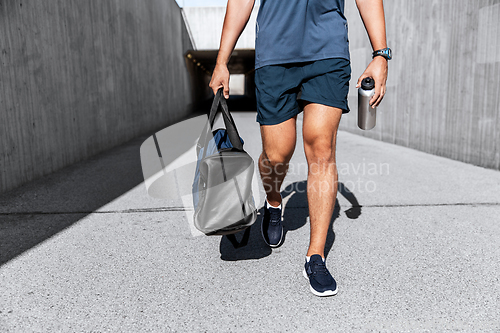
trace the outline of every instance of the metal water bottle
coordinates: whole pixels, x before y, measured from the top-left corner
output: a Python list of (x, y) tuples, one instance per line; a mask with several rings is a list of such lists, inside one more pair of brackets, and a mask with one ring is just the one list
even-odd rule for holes
[(365, 130), (369, 130), (375, 127), (376, 121), (376, 107), (374, 108), (371, 107), (369, 102), (375, 92), (375, 81), (371, 77), (367, 77), (361, 81), (361, 86), (358, 90), (358, 128)]

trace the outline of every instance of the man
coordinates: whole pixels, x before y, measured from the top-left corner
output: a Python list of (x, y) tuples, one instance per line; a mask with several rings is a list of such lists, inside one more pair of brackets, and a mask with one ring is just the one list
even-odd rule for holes
[[(263, 151), (259, 159), (259, 168), (266, 195), (262, 225), (262, 234), (265, 242), (273, 248), (281, 245), (283, 234), (280, 188), (296, 145), (296, 124), (297, 114), (303, 111), (303, 143), (308, 166), (307, 193), (310, 221), (310, 240), (303, 273), (309, 279), (311, 292), (318, 296), (328, 296), (337, 294), (337, 284), (324, 264), (324, 248), (336, 198), (338, 178), (335, 159), (336, 134), (342, 114), (349, 112), (347, 100), (351, 70), (350, 66), (346, 19), (344, 15), (344, 0), (261, 0), (256, 29), (256, 50), (255, 76), (257, 107), (257, 120), (260, 124)], [(386, 43), (383, 0), (355, 0), (374, 50), (373, 59), (358, 81), (357, 88), (364, 77), (372, 77), (375, 81), (375, 94), (369, 104), (378, 107), (386, 91), (387, 61), (391, 58)], [(215, 94), (223, 86), (225, 99), (229, 97), (229, 75), (227, 63), (238, 39), (249, 19), (255, 0), (228, 0), (218, 57), (210, 84)]]

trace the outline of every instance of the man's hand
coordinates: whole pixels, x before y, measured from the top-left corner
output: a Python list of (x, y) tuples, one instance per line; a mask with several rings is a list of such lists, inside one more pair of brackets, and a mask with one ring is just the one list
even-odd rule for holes
[(372, 108), (379, 106), (385, 94), (386, 90), (386, 82), (387, 78), (388, 68), (387, 60), (380, 56), (376, 56), (371, 62), (363, 73), (358, 80), (356, 87), (357, 88), (361, 87), (361, 82), (364, 78), (368, 77), (372, 77), (375, 82), (375, 92), (370, 101)]
[(213, 91), (215, 95), (220, 88), (223, 87), (223, 94), (226, 99), (230, 98), (229, 97), (229, 81), (230, 75), (228, 70), (227, 65), (221, 64), (217, 64), (213, 72), (211, 80), (209, 86)]

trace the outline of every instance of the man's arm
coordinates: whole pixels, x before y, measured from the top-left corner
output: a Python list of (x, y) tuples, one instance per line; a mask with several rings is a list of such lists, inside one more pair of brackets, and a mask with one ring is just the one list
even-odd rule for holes
[[(383, 0), (356, 0), (356, 2), (358, 9), (371, 43), (373, 50), (379, 50), (387, 47), (386, 38), (385, 19), (383, 5)], [(378, 106), (384, 97), (386, 90), (386, 84), (388, 67), (387, 60), (380, 56), (376, 56), (371, 62), (358, 80), (356, 88), (359, 88), (362, 80), (366, 77), (372, 77), (375, 81), (375, 93), (370, 102), (373, 107)]]
[(228, 0), (228, 2), (223, 27), (219, 51), (215, 68), (213, 72), (211, 81), (209, 85), (212, 89), (215, 95), (220, 87), (224, 87), (224, 97), (229, 99), (229, 72), (227, 66), (230, 56), (236, 44), (238, 39), (245, 27), (250, 17), (254, 4), (255, 0)]

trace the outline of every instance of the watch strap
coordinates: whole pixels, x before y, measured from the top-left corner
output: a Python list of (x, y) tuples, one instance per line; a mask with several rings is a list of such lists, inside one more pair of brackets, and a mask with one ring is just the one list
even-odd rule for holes
[(372, 53), (372, 58), (374, 58), (377, 56), (381, 56), (388, 60), (391, 60), (392, 58), (392, 50), (389, 48), (385, 48), (383, 49), (377, 50)]

